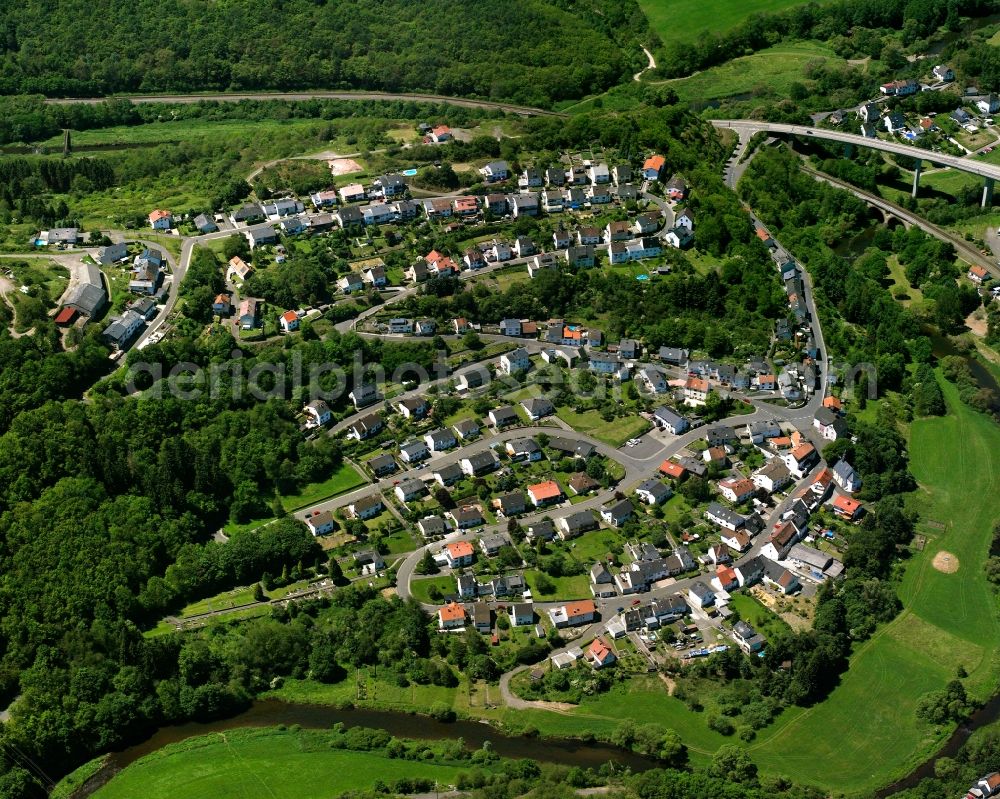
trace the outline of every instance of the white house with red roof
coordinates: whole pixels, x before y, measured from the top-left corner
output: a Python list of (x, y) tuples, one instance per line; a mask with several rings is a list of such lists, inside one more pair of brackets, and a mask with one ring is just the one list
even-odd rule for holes
[(173, 219), (170, 211), (161, 209), (156, 209), (149, 214), (148, 218), (151, 228), (155, 230), (170, 230), (173, 226)]
[(290, 332), (299, 329), (300, 323), (299, 317), (295, 311), (290, 310), (285, 312), (280, 316), (279, 321), (281, 329), (285, 332)]

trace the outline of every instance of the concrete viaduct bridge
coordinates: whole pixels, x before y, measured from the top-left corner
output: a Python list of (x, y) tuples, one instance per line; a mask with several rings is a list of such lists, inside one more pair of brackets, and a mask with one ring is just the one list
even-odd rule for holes
[(1000, 178), (1000, 167), (989, 163), (937, 153), (933, 153), (902, 143), (865, 137), (860, 135), (802, 125), (775, 123), (753, 120), (711, 120), (715, 128), (727, 128), (736, 131), (742, 139), (758, 132), (764, 132), (774, 135), (797, 136), (839, 142), (849, 146), (866, 147), (913, 158), (915, 163), (912, 196), (916, 197), (923, 160), (960, 170), (983, 178), (982, 208), (992, 205), (994, 182)]

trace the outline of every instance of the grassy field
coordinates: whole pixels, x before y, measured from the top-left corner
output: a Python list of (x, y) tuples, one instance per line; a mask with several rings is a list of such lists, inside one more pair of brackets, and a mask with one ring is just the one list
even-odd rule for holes
[(666, 81), (665, 85), (671, 86), (678, 94), (682, 101), (700, 101), (762, 91), (786, 95), (793, 81), (804, 82), (804, 68), (807, 63), (818, 59), (842, 61), (832, 50), (820, 44), (811, 42), (797, 42), (775, 46), (755, 54), (734, 59), (718, 66), (707, 69), (689, 77)]
[(282, 496), (282, 502), (286, 510), (290, 512), (315, 504), (324, 500), (347, 492), (363, 485), (367, 482), (361, 474), (350, 464), (344, 463), (331, 477), (324, 481), (307, 485), (298, 493), (294, 495)]
[(596, 409), (577, 414), (572, 408), (560, 408), (557, 412), (558, 417), (570, 425), (577, 431), (593, 437), (613, 447), (618, 447), (625, 443), (628, 439), (642, 435), (649, 429), (650, 423), (637, 415), (633, 415), (622, 418), (618, 418), (606, 423)]
[(377, 754), (329, 749), (320, 733), (309, 731), (269, 728), (258, 730), (238, 730), (208, 735), (167, 747), (129, 766), (95, 794), (96, 799), (113, 799), (142, 796), (146, 799), (172, 799), (181, 795), (187, 799), (239, 799), (254, 796), (276, 799), (325, 799), (349, 790), (361, 790), (371, 787), (377, 778), (387, 783), (402, 777), (425, 778), (452, 785), (462, 768), (415, 761), (390, 759)]
[(665, 43), (677, 41), (692, 41), (705, 32), (724, 33), (739, 24), (743, 19), (755, 13), (780, 11), (802, 4), (802, 0), (745, 0), (739, 3), (727, 0), (653, 0), (639, 0), (639, 5), (649, 21), (651, 27)]
[(548, 577), (554, 585), (554, 591), (546, 594), (538, 590), (538, 579), (541, 573), (537, 570), (529, 570), (524, 573), (525, 579), (535, 598), (539, 600), (549, 601), (560, 600), (583, 599), (591, 597), (589, 578), (587, 574), (559, 577)]
[(456, 594), (456, 579), (451, 575), (440, 575), (431, 577), (413, 579), (410, 584), (410, 591), (413, 597), (420, 602), (428, 604), (434, 604), (441, 601), (430, 598), (430, 590), (435, 587), (445, 596)]
[[(922, 516), (921, 532), (928, 536), (928, 544), (909, 561), (899, 593), (906, 610), (854, 653), (849, 671), (827, 701), (806, 711), (782, 716), (771, 734), (749, 749), (762, 769), (847, 792), (867, 790), (886, 782), (924, 758), (940, 735), (915, 717), (915, 708), (922, 693), (943, 687), (962, 665), (970, 675), (965, 684), (980, 698), (995, 689), (998, 677), (992, 655), (1000, 638), (995, 599), (981, 573), (996, 515), (990, 503), (970, 502), (968, 498), (993, 496), (1000, 486), (997, 458), (1000, 451), (1000, 427), (961, 404), (953, 387), (945, 384), (949, 416), (913, 421), (910, 440), (911, 468), (921, 487), (911, 500)], [(933, 568), (933, 557), (942, 550), (955, 554), (960, 564), (958, 571), (949, 575)], [(850, 729), (849, 736), (830, 733)]]

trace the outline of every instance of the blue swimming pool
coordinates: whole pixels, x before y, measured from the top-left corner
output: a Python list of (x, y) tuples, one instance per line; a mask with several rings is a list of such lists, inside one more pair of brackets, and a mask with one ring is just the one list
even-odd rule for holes
[(648, 281), (649, 279), (649, 275), (647, 274), (640, 274), (636, 276), (636, 279), (640, 281)]
[(414, 168), (410, 168), (402, 171), (402, 175), (411, 177), (417, 175), (418, 170)]

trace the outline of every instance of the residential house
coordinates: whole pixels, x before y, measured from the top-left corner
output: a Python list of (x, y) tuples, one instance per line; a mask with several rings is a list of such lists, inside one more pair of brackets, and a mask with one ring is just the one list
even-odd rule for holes
[(955, 78), (955, 73), (948, 65), (938, 65), (933, 68), (932, 73), (937, 80), (943, 82), (952, 82)]
[(610, 190), (607, 186), (601, 185), (592, 185), (586, 190), (587, 197), (592, 207), (607, 204), (612, 201), (612, 195)]
[(561, 453), (567, 456), (585, 459), (589, 457), (595, 452), (595, 446), (587, 442), (560, 436), (553, 436), (549, 438), (548, 448)]
[(791, 483), (791, 474), (781, 458), (773, 458), (762, 467), (755, 471), (751, 476), (754, 485), (770, 494)]
[(439, 624), (439, 629), (445, 630), (464, 628), (466, 615), (464, 606), (458, 603), (451, 602), (438, 610)]
[(704, 477), (708, 470), (706, 465), (701, 459), (691, 456), (678, 457), (678, 463), (687, 472), (699, 477)]
[(564, 192), (560, 190), (547, 190), (542, 193), (542, 208), (547, 213), (557, 213), (563, 211), (565, 201)]
[(461, 469), (465, 475), (476, 477), (484, 475), (494, 471), (498, 468), (499, 464), (492, 450), (486, 449), (463, 458), (460, 462)]
[(506, 161), (499, 160), (490, 162), (479, 170), (485, 181), (490, 183), (503, 181), (509, 178), (509, 169)]
[(265, 217), (272, 221), (278, 221), (285, 218), (292, 217), (303, 212), (304, 208), (303, 204), (297, 199), (293, 198), (280, 198), (261, 205)]
[(588, 176), (591, 183), (595, 185), (606, 184), (611, 181), (611, 174), (608, 166), (604, 163), (597, 163), (591, 165), (588, 170)]
[(430, 405), (426, 399), (422, 397), (409, 397), (403, 399), (396, 404), (397, 411), (405, 418), (409, 420), (419, 420), (424, 418), (430, 410)]
[(657, 469), (666, 476), (675, 480), (680, 480), (685, 474), (685, 468), (679, 464), (669, 460), (664, 460)]
[(480, 429), (479, 424), (473, 419), (464, 419), (455, 423), (452, 428), (457, 438), (464, 441), (467, 441), (478, 436)]
[(801, 536), (799, 530), (791, 520), (786, 520), (778, 523), (768, 537), (767, 541), (761, 549), (761, 553), (764, 557), (774, 561), (783, 560), (792, 546), (800, 540)]
[(424, 441), (417, 439), (400, 444), (400, 456), (403, 461), (408, 464), (414, 464), (426, 459), (430, 456), (430, 452)]
[(174, 225), (172, 215), (170, 211), (160, 209), (156, 209), (148, 215), (148, 219), (150, 226), (153, 230), (166, 231), (172, 229)]
[(592, 478), (584, 472), (577, 472), (570, 476), (568, 481), (568, 485), (575, 495), (581, 495), (589, 493), (600, 488), (600, 483)]
[(746, 434), (754, 444), (759, 444), (767, 439), (781, 436), (781, 430), (777, 422), (773, 420), (763, 421), (751, 422), (747, 424)]
[(561, 186), (565, 184), (566, 178), (565, 172), (563, 169), (556, 167), (550, 167), (545, 170), (545, 181), (547, 185), (554, 186)]
[(776, 562), (768, 560), (764, 560), (764, 582), (772, 586), (783, 595), (788, 595), (798, 591), (801, 587), (799, 580), (792, 573)]
[(571, 236), (570, 232), (562, 228), (557, 228), (553, 233), (553, 239), (554, 247), (559, 250), (566, 250), (571, 244)]
[(686, 381), (683, 387), (683, 393), (684, 403), (691, 406), (700, 406), (705, 404), (710, 389), (709, 384), (706, 380), (694, 377), (689, 377)]
[(345, 203), (361, 202), (367, 199), (367, 193), (363, 185), (356, 183), (343, 186), (339, 191), (340, 199)]
[(664, 157), (658, 154), (654, 154), (647, 158), (644, 162), (642, 169), (642, 175), (645, 180), (658, 180), (662, 175), (666, 162)]
[(327, 403), (321, 399), (317, 399), (311, 401), (303, 407), (303, 411), (309, 418), (308, 422), (311, 422), (311, 426), (323, 426), (329, 423), (332, 418), (332, 413)]
[(724, 506), (717, 502), (713, 502), (708, 505), (704, 515), (707, 519), (721, 528), (726, 530), (735, 531), (743, 528), (745, 524), (745, 518), (738, 513)]
[(515, 239), (514, 249), (518, 258), (524, 258), (533, 255), (537, 252), (537, 248), (530, 237), (522, 235)]
[(597, 610), (595, 603), (591, 600), (579, 600), (565, 604), (549, 610), (549, 615), (554, 626), (558, 628), (577, 626), (590, 623), (595, 619)]
[(615, 527), (620, 527), (634, 515), (634, 507), (630, 499), (623, 499), (609, 506), (606, 506), (601, 509), (601, 516), (603, 521), (608, 524)]
[(798, 445), (793, 450), (782, 455), (782, 458), (787, 468), (796, 478), (800, 479), (804, 477), (819, 459), (818, 455), (812, 444), (806, 442)]
[(515, 626), (529, 626), (534, 624), (534, 607), (532, 603), (526, 602), (519, 602), (511, 605), (509, 609), (510, 621)]
[(761, 651), (766, 643), (766, 639), (753, 628), (752, 626), (741, 620), (736, 623), (733, 627), (733, 635), (734, 639), (742, 651), (749, 655)]
[(696, 580), (690, 587), (688, 591), (688, 599), (691, 607), (701, 609), (713, 605), (715, 601), (715, 594), (709, 586), (701, 580)]
[(750, 480), (736, 477), (730, 477), (719, 481), (718, 486), (720, 492), (725, 499), (734, 504), (738, 505), (751, 499), (757, 490), (757, 486)]
[(531, 421), (537, 421), (554, 413), (555, 409), (553, 405), (548, 399), (543, 397), (539, 398), (530, 398), (522, 400), (520, 404)]
[(601, 242), (601, 233), (596, 227), (590, 226), (585, 226), (578, 229), (576, 235), (578, 244), (583, 245), (595, 245)]
[(232, 309), (230, 295), (227, 293), (220, 293), (215, 298), (212, 305), (213, 314), (216, 314), (220, 316), (228, 316)]
[(739, 529), (739, 530), (724, 532), (720, 534), (720, 542), (729, 550), (741, 553), (749, 549), (752, 541), (751, 537), (745, 529)]
[(365, 464), (375, 477), (384, 477), (397, 471), (398, 465), (393, 457), (389, 454), (380, 454), (369, 460)]
[(261, 324), (260, 314), (262, 302), (255, 298), (244, 298), (240, 303), (237, 314), (237, 318), (241, 329), (246, 330), (251, 330), (259, 328)]
[(481, 509), (476, 505), (467, 505), (455, 509), (447, 514), (449, 518), (453, 521), (457, 529), (467, 529), (484, 524), (484, 520)]
[(689, 357), (689, 351), (681, 348), (669, 347), (664, 346), (659, 348), (658, 352), (658, 356), (660, 360), (671, 365), (684, 366), (688, 363)]
[(453, 432), (445, 428), (439, 428), (428, 433), (424, 436), (424, 440), (430, 452), (441, 452), (455, 447), (457, 443), (455, 435)]
[(850, 497), (839, 495), (834, 498), (832, 504), (833, 510), (836, 515), (849, 521), (854, 521), (861, 517), (864, 510), (861, 502)]
[[(487, 557), (495, 557), (503, 547), (511, 545), (511, 539), (504, 533), (482, 536), (479, 542), (480, 548)], [(523, 512), (524, 508), (524, 497), (519, 491), (508, 494), (502, 495), (505, 501), (497, 505), (497, 507), (507, 506), (508, 510), (505, 515), (510, 515)], [(517, 509), (518, 498), (520, 502), (520, 510)]]
[(241, 224), (247, 225), (256, 222), (262, 221), (265, 217), (262, 207), (258, 204), (254, 203), (250, 203), (242, 206), (238, 209), (230, 214), (230, 219), (233, 224), (237, 226)]
[(505, 448), (508, 455), (513, 462), (535, 462), (541, 460), (542, 456), (542, 452), (540, 446), (531, 438), (524, 437), (510, 440), (506, 444)]
[(422, 480), (410, 478), (401, 481), (395, 486), (394, 493), (400, 502), (407, 503), (424, 495), (426, 488)]
[(841, 576), (843, 572), (843, 564), (828, 553), (797, 542), (788, 552), (787, 560), (792, 566), (804, 572), (817, 581), (822, 581), (828, 578), (835, 578)]
[(603, 237), (605, 242), (609, 243), (614, 242), (624, 242), (629, 241), (632, 237), (632, 232), (628, 223), (623, 221), (611, 222), (605, 227)]
[(576, 267), (592, 267), (594, 264), (594, 257), (595, 253), (593, 245), (578, 245), (576, 246), (569, 246), (566, 251), (566, 258), (568, 265)]
[(684, 178), (676, 174), (670, 178), (666, 185), (666, 193), (670, 200), (684, 200), (688, 191), (688, 187)]
[(491, 425), (497, 429), (515, 424), (519, 421), (517, 414), (511, 406), (507, 405), (492, 410), (487, 414)]
[(694, 234), (689, 228), (679, 225), (672, 228), (667, 233), (664, 240), (668, 245), (678, 249), (685, 249), (692, 245), (694, 241)]
[(668, 382), (666, 376), (661, 370), (654, 367), (645, 367), (639, 371), (638, 376), (645, 387), (649, 392), (659, 394), (666, 393), (668, 389)]
[(103, 339), (119, 351), (124, 349), (144, 325), (145, 321), (141, 315), (131, 310), (126, 310), (121, 316), (112, 320), (104, 329), (101, 334)]
[(480, 366), (473, 367), (457, 376), (456, 385), (457, 389), (461, 392), (468, 392), (474, 389), (482, 387), (490, 382), (491, 376), (485, 367)]
[(447, 487), (456, 483), (462, 479), (464, 473), (458, 463), (453, 463), (444, 466), (440, 466), (435, 469), (432, 474), (435, 481), (443, 487)]
[(226, 280), (230, 282), (237, 280), (244, 281), (249, 278), (253, 271), (252, 267), (245, 262), (238, 256), (234, 256), (228, 262), (226, 274)]
[(568, 540), (590, 530), (595, 529), (598, 525), (596, 520), (591, 511), (587, 510), (575, 512), (567, 516), (561, 517), (556, 520), (557, 535), (563, 540)]
[(556, 531), (554, 523), (548, 519), (543, 519), (528, 526), (526, 533), (526, 537), (528, 541), (533, 542), (541, 540), (544, 541), (550, 541), (554, 539), (556, 535)]
[(364, 416), (353, 423), (348, 430), (347, 437), (360, 441), (365, 440), (379, 433), (384, 427), (384, 422), (381, 416), (375, 412)]
[(656, 478), (650, 478), (639, 485), (636, 490), (636, 494), (640, 500), (649, 505), (660, 505), (667, 501), (672, 495), (673, 490)]
[(310, 194), (310, 200), (316, 210), (334, 207), (337, 203), (337, 193), (333, 190), (325, 190), (316, 192)]
[[(521, 347), (500, 356), (498, 364), (498, 369), (502, 374), (511, 375), (521, 371), (526, 371), (530, 369), (532, 365), (529, 354), (525, 348)], [(521, 325), (519, 320), (505, 320), (514, 323), (516, 327), (510, 326), (505, 329), (510, 332), (502, 333), (505, 335), (520, 335)], [(503, 322), (501, 326), (501, 331), (505, 330)], [(513, 329), (518, 332), (512, 333)]]
[(635, 224), (632, 229), (637, 235), (647, 235), (656, 231), (659, 226), (659, 215), (651, 213), (644, 213), (637, 215)]
[(436, 329), (436, 320), (429, 318), (417, 319), (415, 323), (415, 334), (422, 336), (430, 336), (434, 334)]
[(626, 164), (620, 164), (613, 166), (611, 172), (615, 185), (628, 184), (632, 179), (632, 169), (630, 165)]
[(354, 518), (364, 520), (373, 518), (379, 515), (384, 509), (384, 505), (381, 497), (377, 494), (374, 494), (361, 498), (348, 505), (348, 511)]
[(387, 330), (389, 334), (410, 334), (413, 330), (413, 325), (412, 320), (405, 318), (391, 318), (387, 325)]
[(844, 436), (848, 433), (846, 422), (837, 414), (832, 410), (821, 406), (816, 412), (813, 422), (814, 428), (818, 430), (823, 438), (830, 441), (833, 441)]
[(279, 324), (283, 332), (291, 332), (299, 328), (299, 317), (295, 311), (285, 311), (279, 318)]
[(710, 446), (702, 452), (702, 457), (705, 463), (711, 465), (715, 465), (721, 467), (726, 467), (729, 461), (727, 452), (725, 446)]
[(278, 242), (278, 236), (274, 229), (268, 224), (263, 224), (246, 228), (244, 234), (248, 241), (251, 250), (255, 249), (259, 246), (274, 244)]
[(379, 393), (375, 384), (362, 384), (354, 387), (348, 395), (356, 410), (369, 406), (381, 400), (381, 396)]
[(976, 106), (980, 113), (984, 115), (994, 114), (1000, 111), (1000, 97), (992, 93), (976, 102)]
[(486, 196), (484, 202), (485, 209), (494, 216), (501, 217), (507, 213), (508, 205), (507, 195), (500, 193), (491, 193)]
[(972, 265), (968, 271), (967, 276), (969, 280), (979, 285), (991, 279), (990, 273), (983, 267), (979, 265)]
[(304, 520), (307, 527), (314, 536), (325, 535), (335, 530), (337, 526), (332, 511), (328, 510), (320, 512), (314, 512), (306, 515)]
[(112, 265), (123, 261), (128, 258), (128, 254), (127, 243), (122, 242), (100, 248), (97, 252), (96, 259), (101, 265)]
[(693, 213), (690, 208), (684, 208), (675, 215), (675, 227), (686, 228), (689, 232), (693, 232), (694, 222)]
[(595, 670), (603, 668), (614, 664), (617, 659), (614, 653), (602, 638), (595, 638), (587, 649), (585, 654), (585, 658)]
[(453, 569), (468, 566), (472, 564), (475, 556), (473, 545), (468, 541), (455, 541), (446, 544), (442, 550), (444, 557), (449, 568)]

